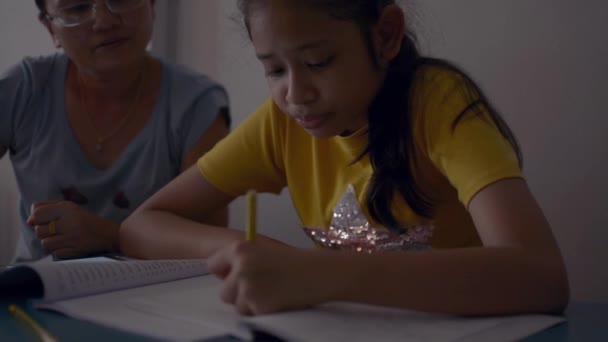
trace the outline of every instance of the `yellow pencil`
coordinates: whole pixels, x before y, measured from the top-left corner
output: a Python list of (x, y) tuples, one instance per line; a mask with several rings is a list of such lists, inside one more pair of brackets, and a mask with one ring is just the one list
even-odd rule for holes
[(254, 241), (256, 237), (256, 211), (257, 213), (256, 204), (256, 193), (254, 190), (250, 190), (247, 194), (247, 216), (246, 237), (247, 241)]
[(59, 341), (40, 325), (24, 311), (16, 305), (12, 304), (9, 307), (9, 311), (18, 321), (22, 323), (26, 326), (37, 336), (40, 341), (45, 342), (55, 342)]

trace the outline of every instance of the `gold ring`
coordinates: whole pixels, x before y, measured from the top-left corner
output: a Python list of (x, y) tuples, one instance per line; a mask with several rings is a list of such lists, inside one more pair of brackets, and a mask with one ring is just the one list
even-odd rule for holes
[(51, 235), (55, 235), (57, 233), (56, 228), (56, 222), (57, 221), (53, 220), (49, 223), (48, 227), (50, 236)]

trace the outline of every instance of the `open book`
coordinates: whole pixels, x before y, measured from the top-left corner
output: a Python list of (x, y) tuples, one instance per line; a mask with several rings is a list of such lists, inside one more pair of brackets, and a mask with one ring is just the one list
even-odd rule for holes
[(35, 298), (40, 298), (46, 302), (61, 300), (129, 288), (137, 287), (209, 274), (204, 260), (161, 260), (157, 261), (145, 260), (135, 260), (119, 262), (108, 258), (94, 258), (70, 261), (58, 262), (35, 262), (14, 267), (3, 273), (0, 279), (0, 292), (5, 296), (19, 296)]
[(527, 315), (483, 318), (470, 318), (431, 314), (348, 303), (330, 303), (313, 309), (253, 317), (240, 317), (232, 307), (219, 300), (221, 281), (212, 276), (208, 276), (204, 262), (200, 260), (180, 261), (151, 261), (55, 263), (26, 266), (39, 276), (44, 284), (44, 299), (36, 305), (41, 308), (58, 311), (72, 317), (162, 340), (181, 341), (196, 341), (230, 335), (246, 340), (252, 340), (254, 331), (261, 331), (286, 341), (509, 341), (521, 339), (563, 321), (563, 317), (543, 315)]

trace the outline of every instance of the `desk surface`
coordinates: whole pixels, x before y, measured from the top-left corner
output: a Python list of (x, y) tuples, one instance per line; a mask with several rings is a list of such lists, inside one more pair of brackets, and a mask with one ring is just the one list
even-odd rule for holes
[[(524, 340), (526, 342), (536, 342), (589, 341), (605, 341), (608, 335), (608, 304), (578, 303), (572, 303), (566, 312), (567, 322), (539, 333)], [(87, 322), (70, 319), (60, 314), (36, 310), (22, 302), (21, 306), (37, 321), (62, 342), (67, 341), (112, 341), (149, 342), (153, 340), (139, 336), (107, 328)], [(0, 341), (34, 341), (35, 339), (14, 320), (8, 312), (8, 302), (0, 299)], [(222, 337), (212, 340), (206, 342), (235, 342), (239, 340), (228, 337)]]

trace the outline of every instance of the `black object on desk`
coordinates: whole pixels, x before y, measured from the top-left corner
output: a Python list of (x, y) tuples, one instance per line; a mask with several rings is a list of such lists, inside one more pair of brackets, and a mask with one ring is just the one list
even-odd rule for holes
[(41, 278), (39, 276), (34, 270), (26, 267), (13, 267), (0, 273), (0, 299), (19, 299), (42, 298), (44, 294), (44, 289)]

